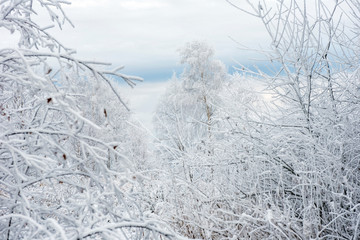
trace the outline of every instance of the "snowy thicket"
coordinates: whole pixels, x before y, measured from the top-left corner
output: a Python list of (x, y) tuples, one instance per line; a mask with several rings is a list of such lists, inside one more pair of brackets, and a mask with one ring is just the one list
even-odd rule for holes
[[(190, 238), (213, 239), (358, 239), (360, 235), (360, 147), (359, 37), (358, 29), (352, 29), (347, 25), (358, 26), (360, 4), (356, 1), (300, 1), (261, 1), (255, 4), (248, 0), (246, 5), (231, 0), (232, 5), (262, 21), (271, 41), (271, 49), (261, 53), (268, 56), (272, 71), (269, 75), (260, 71), (254, 72), (243, 67), (243, 73), (237, 73), (228, 78), (222, 76), (220, 81), (214, 81), (212, 71), (212, 61), (206, 61), (190, 56), (193, 54), (208, 59), (207, 45), (196, 42), (186, 45), (181, 52), (182, 63), (188, 64), (180, 78), (174, 80), (159, 105), (155, 122), (158, 127), (159, 148), (158, 157), (169, 174), (162, 174), (165, 186), (155, 189), (156, 212), (169, 221), (177, 231)], [(203, 86), (211, 92), (208, 102), (203, 100)], [(222, 86), (221, 91), (213, 92), (211, 87), (215, 84)], [(202, 79), (207, 84), (197, 84), (204, 75), (202, 71), (210, 73)], [(207, 109), (211, 109), (210, 119), (206, 117)], [(262, 90), (259, 84), (251, 84), (252, 81), (262, 82)], [(200, 67), (205, 63), (209, 67)], [(188, 46), (198, 46), (192, 49)]]
[(61, 6), (68, 3), (60, 0), (2, 0), (0, 4), (0, 26), (19, 38), (17, 48), (0, 49), (0, 239), (179, 239), (183, 237), (202, 239), (358, 239), (360, 235), (360, 96), (359, 40), (360, 1), (287, 0), (247, 2), (228, 1), (243, 14), (247, 14), (262, 22), (271, 40), (270, 49), (261, 52), (269, 59), (270, 74), (241, 67), (237, 73), (227, 74), (224, 64), (214, 58), (214, 50), (204, 42), (190, 42), (179, 50), (180, 62), (185, 66), (181, 76), (174, 75), (166, 92), (159, 103), (154, 119), (156, 135), (153, 151), (148, 150), (146, 133), (138, 129), (119, 94), (115, 79), (121, 78), (131, 85), (140, 78), (126, 76), (119, 73), (120, 67), (110, 72), (108, 64), (84, 61), (77, 58), (74, 51), (64, 46), (48, 33), (49, 26), (39, 26), (32, 15), (44, 11), (58, 27), (70, 22)]
[(137, 131), (127, 124), (131, 119), (116, 90), (111, 76), (119, 77), (130, 83), (139, 78), (122, 75), (118, 70), (108, 71), (98, 63), (84, 61), (75, 57), (74, 51), (65, 47), (47, 32), (48, 27), (40, 26), (33, 20), (32, 15), (44, 10), (55, 25), (61, 26), (66, 22), (70, 23), (62, 8), (66, 1), (54, 0), (5, 0), (0, 2), (0, 26), (19, 37), (18, 48), (0, 49), (0, 239), (110, 239), (171, 238), (172, 234), (167, 230), (167, 226), (144, 215), (138, 194), (141, 189), (141, 175), (136, 173), (135, 158), (140, 163), (145, 156), (144, 144), (136, 135)]

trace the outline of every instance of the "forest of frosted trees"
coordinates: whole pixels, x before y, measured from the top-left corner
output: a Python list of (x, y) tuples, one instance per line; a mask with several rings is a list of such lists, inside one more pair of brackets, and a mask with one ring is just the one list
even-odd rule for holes
[[(66, 24), (73, 24), (62, 9), (68, 2), (60, 0), (0, 0), (0, 27), (19, 38), (17, 48), (0, 48), (0, 239), (247, 239), (360, 239), (360, 0), (297, 0), (255, 1), (228, 0), (223, 2), (255, 21), (261, 22), (272, 43), (266, 48), (257, 51), (268, 60), (267, 69), (235, 65), (237, 71), (229, 75), (224, 64), (215, 58), (215, 50), (205, 42), (191, 41), (177, 51), (184, 71), (172, 77), (166, 91), (159, 101), (153, 120), (155, 136), (151, 136), (134, 121), (126, 101), (119, 93), (119, 78), (132, 86), (142, 78), (121, 74), (122, 67), (113, 67), (106, 63), (82, 60), (73, 49), (63, 45), (47, 31), (50, 23), (59, 28)], [(43, 26), (33, 19), (38, 11), (45, 11), (49, 17), (48, 24)]]

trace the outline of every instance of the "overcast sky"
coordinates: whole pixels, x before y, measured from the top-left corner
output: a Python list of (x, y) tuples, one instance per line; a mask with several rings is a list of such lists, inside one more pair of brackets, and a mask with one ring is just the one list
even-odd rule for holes
[[(154, 84), (154, 82), (164, 81), (170, 78), (175, 70), (179, 74), (181, 70), (176, 49), (181, 47), (187, 42), (195, 40), (204, 40), (214, 47), (216, 53), (215, 57), (223, 61), (230, 70), (235, 64), (235, 60), (244, 64), (249, 63), (249, 59), (255, 56), (250, 52), (240, 51), (238, 46), (231, 38), (244, 45), (256, 48), (260, 45), (266, 45), (266, 36), (260, 21), (239, 11), (224, 0), (87, 0), (71, 0), (72, 4), (63, 8), (76, 27), (72, 28), (69, 24), (60, 31), (51, 31), (64, 45), (77, 50), (79, 58), (99, 61), (110, 62), (117, 66), (125, 66), (124, 73), (143, 77), (145, 82), (140, 84), (136, 89), (125, 93), (130, 99), (133, 111), (138, 115), (140, 119), (144, 119), (146, 126), (150, 127), (151, 115), (155, 108), (156, 102), (165, 88), (163, 84)], [(15, 42), (6, 38), (0, 38), (0, 46), (4, 47)], [(6, 36), (5, 33), (0, 31), (0, 35)], [(45, 25), (49, 24), (48, 19)]]
[(245, 63), (251, 54), (239, 51), (238, 46), (230, 37), (243, 44), (251, 47), (255, 47), (264, 41), (264, 30), (259, 20), (246, 15), (233, 7), (224, 0), (95, 0), (73, 0), (71, 5), (65, 8), (67, 14), (74, 24), (75, 28), (68, 26), (62, 32), (58, 34), (58, 38), (66, 45), (76, 49), (81, 57), (102, 61), (112, 62), (116, 65), (125, 65), (125, 72), (140, 76), (148, 80), (164, 80), (170, 78), (173, 71), (179, 71), (178, 56), (176, 50), (187, 42), (194, 40), (204, 40), (214, 47), (216, 52), (216, 57), (223, 61), (228, 66), (235, 65), (233, 59)]
[[(79, 58), (113, 63), (116, 66), (125, 66), (123, 73), (143, 77), (145, 82), (138, 85), (134, 90), (124, 87), (124, 93), (130, 101), (132, 109), (150, 128), (151, 114), (155, 108), (157, 101), (165, 88), (165, 81), (171, 77), (174, 71), (181, 73), (181, 68), (176, 50), (181, 47), (187, 42), (195, 40), (204, 40), (214, 47), (216, 53), (215, 57), (223, 61), (230, 71), (236, 65), (235, 61), (248, 66), (255, 63), (254, 59), (261, 58), (261, 56), (255, 56), (254, 52), (239, 50), (239, 46), (235, 41), (247, 47), (256, 49), (269, 46), (269, 41), (260, 20), (246, 14), (232, 6), (224, 0), (69, 0), (73, 3), (63, 8), (76, 27), (72, 28), (69, 24), (61, 31), (52, 31), (57, 38), (65, 45), (77, 50)], [(16, 41), (8, 37), (8, 31), (0, 30), (0, 48), (15, 46)], [(246, 4), (246, 1), (231, 0), (238, 4)], [(49, 26), (48, 18), (43, 26)], [(274, 0), (266, 0), (270, 3)]]
[(253, 55), (249, 52), (239, 50), (237, 45), (231, 38), (246, 46), (257, 47), (266, 39), (263, 28), (259, 20), (246, 15), (233, 7), (224, 0), (88, 0), (73, 0), (71, 5), (65, 7), (65, 11), (74, 24), (75, 29), (68, 25), (60, 32), (55, 33), (62, 43), (77, 50), (79, 57), (93, 60), (110, 62), (116, 65), (125, 65), (124, 73), (144, 77), (145, 82), (138, 85), (134, 90), (124, 89), (124, 93), (130, 101), (131, 106), (136, 117), (143, 121), (146, 127), (151, 128), (151, 120), (157, 101), (165, 88), (165, 84), (155, 84), (154, 81), (163, 81), (169, 79), (174, 71), (180, 74), (181, 68), (176, 50), (181, 47), (187, 42), (195, 40), (204, 40), (214, 47), (217, 58), (223, 61), (230, 70), (236, 61), (246, 64)]

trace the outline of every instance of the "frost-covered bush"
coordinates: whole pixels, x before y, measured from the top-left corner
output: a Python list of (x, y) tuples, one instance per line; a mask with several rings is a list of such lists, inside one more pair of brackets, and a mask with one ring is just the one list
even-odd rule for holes
[[(260, 52), (269, 58), (270, 74), (241, 67), (242, 73), (233, 75), (236, 84), (222, 83), (222, 93), (216, 91), (208, 108), (197, 98), (190, 99), (191, 93), (207, 92), (213, 94), (212, 84), (201, 84), (202, 75), (197, 72), (206, 61), (197, 63), (195, 59), (206, 59), (211, 53), (200, 54), (203, 47), (192, 48), (190, 43), (183, 49), (183, 58), (189, 61), (190, 70), (185, 68), (184, 77), (172, 84), (158, 108), (159, 139), (161, 143), (158, 156), (170, 174), (163, 174), (164, 183), (169, 187), (155, 188), (155, 212), (166, 219), (180, 232), (190, 238), (215, 239), (358, 239), (360, 235), (360, 194), (359, 83), (359, 1), (300, 1), (247, 1), (247, 6), (235, 0), (228, 1), (244, 12), (262, 21), (271, 41), (270, 50)], [(244, 76), (250, 84), (252, 79), (262, 83), (252, 89), (240, 84)], [(206, 109), (216, 109), (207, 119)], [(203, 114), (195, 118), (197, 111)]]
[(253, 71), (264, 83), (268, 103), (259, 111), (254, 111), (259, 117), (247, 119), (237, 118), (254, 131), (247, 131), (238, 127), (234, 128), (239, 138), (245, 138), (253, 147), (249, 153), (252, 158), (248, 181), (241, 187), (246, 195), (247, 210), (240, 214), (239, 223), (239, 236), (257, 238), (322, 239), (356, 239), (360, 236), (359, 213), (360, 209), (359, 200), (360, 179), (359, 174), (359, 125), (358, 114), (359, 108), (358, 73), (358, 45), (359, 37), (358, 30), (351, 29), (349, 24), (358, 20), (346, 12), (350, 10), (348, 1), (277, 1), (272, 3), (265, 1), (255, 4), (248, 1), (248, 9), (242, 5), (239, 9), (251, 14), (262, 21), (271, 41), (271, 50), (266, 52), (274, 67), (272, 75)]
[[(139, 79), (120, 74), (117, 69), (109, 71), (101, 67), (102, 64), (80, 60), (75, 57), (74, 51), (65, 47), (49, 34), (46, 29), (32, 20), (32, 15), (37, 11), (44, 10), (58, 27), (69, 21), (62, 8), (66, 1), (54, 0), (5, 0), (0, 3), (0, 26), (19, 36), (18, 48), (0, 49), (0, 239), (79, 239), (92, 238), (116, 239), (169, 238), (173, 237), (165, 225), (144, 215), (139, 203), (137, 192), (139, 175), (135, 172), (131, 157), (130, 140), (121, 139), (120, 129), (127, 129), (121, 121), (128, 118), (124, 105), (119, 104), (122, 100), (115, 90), (110, 76), (120, 77), (129, 82)], [(104, 108), (97, 94), (104, 94), (95, 91), (98, 86), (109, 89), (108, 102), (111, 106)], [(83, 88), (79, 85), (83, 81)]]

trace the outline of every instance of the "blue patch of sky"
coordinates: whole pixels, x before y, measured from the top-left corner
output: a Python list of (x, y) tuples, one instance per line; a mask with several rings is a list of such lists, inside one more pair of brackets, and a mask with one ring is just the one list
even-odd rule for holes
[[(158, 67), (150, 69), (145, 69), (137, 68), (139, 69), (126, 68), (121, 71), (123, 74), (140, 77), (144, 79), (144, 82), (162, 82), (170, 80), (174, 73), (178, 76), (180, 76), (183, 70), (183, 66), (179, 66), (171, 68), (172, 67)], [(280, 64), (263, 62), (261, 63), (248, 63), (241, 66), (234, 62), (229, 61), (229, 62), (225, 64), (227, 68), (228, 74), (233, 74), (236, 72), (241, 72), (245, 69), (242, 67), (244, 67), (251, 71), (256, 72), (259, 70), (263, 73), (271, 76), (275, 74), (280, 68)], [(118, 80), (121, 85), (126, 85), (126, 82), (119, 78)]]
[[(139, 69), (126, 68), (121, 71), (123, 74), (131, 76), (135, 76), (143, 78), (144, 82), (163, 82), (169, 80), (175, 71), (177, 74), (181, 73), (183, 68), (180, 66), (176, 68), (160, 67), (158, 67), (150, 69), (145, 69), (137, 68)], [(127, 85), (126, 84), (123, 80), (119, 79), (119, 83)]]

